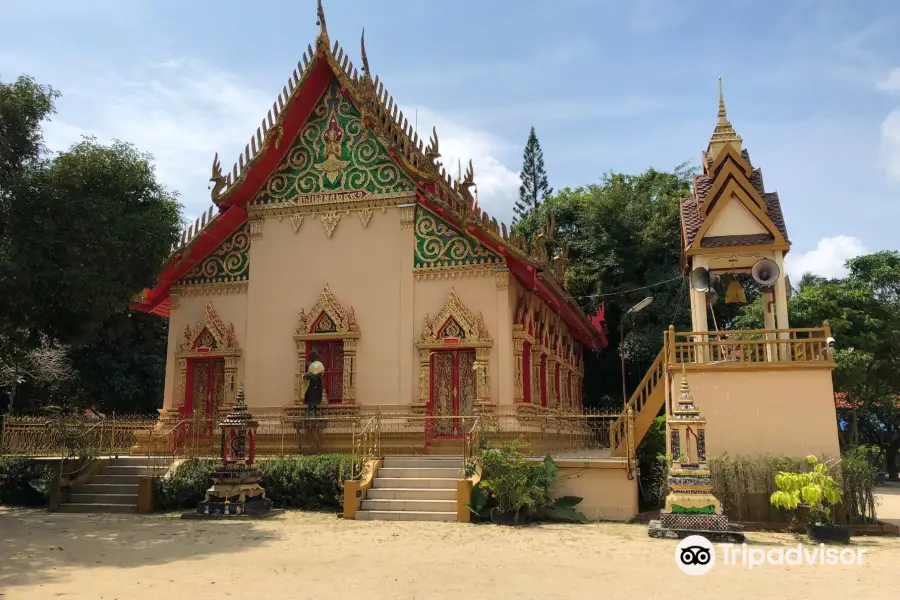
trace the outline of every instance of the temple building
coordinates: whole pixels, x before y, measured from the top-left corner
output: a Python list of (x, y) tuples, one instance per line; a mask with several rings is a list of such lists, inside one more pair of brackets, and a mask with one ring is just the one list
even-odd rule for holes
[(607, 343), (601, 312), (588, 318), (566, 292), (563, 277), (568, 251), (555, 243), (553, 223), (528, 243), (478, 208), (476, 178), (471, 162), (463, 176), (452, 178), (441, 165), (437, 131), (421, 141), (378, 78), (371, 75), (363, 37), (359, 71), (336, 42), (331, 43), (320, 6), (320, 31), (231, 171), (224, 173), (217, 154), (212, 166), (212, 208), (181, 237), (154, 288), (145, 290), (134, 301), (133, 308), (170, 319), (163, 417), (210, 415), (232, 408), (241, 385), (253, 412), (292, 410), (301, 405), (302, 376), (313, 348), (325, 367), (323, 406), (330, 409), (404, 405), (421, 414), (466, 415), (489, 412), (499, 406), (580, 408), (585, 351), (600, 351)]

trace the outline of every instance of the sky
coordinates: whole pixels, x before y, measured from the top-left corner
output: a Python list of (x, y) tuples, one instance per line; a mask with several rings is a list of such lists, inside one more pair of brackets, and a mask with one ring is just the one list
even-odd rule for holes
[[(688, 160), (697, 166), (716, 124), (718, 77), (722, 76), (728, 115), (770, 190), (779, 192), (792, 245), (785, 267), (793, 279), (808, 271), (831, 277), (842, 276), (845, 259), (872, 251), (900, 248), (896, 232), (900, 217), (900, 40), (900, 2), (889, 0), (720, 0), (716, 2), (653, 0), (458, 0), (453, 5), (419, 0), (323, 0), (329, 33), (357, 60), (361, 28), (365, 27), (368, 63), (424, 138), (437, 127), (445, 165), (473, 160), (481, 207), (508, 224), (518, 189), (523, 149), (531, 126), (536, 127), (552, 188), (576, 187), (599, 182), (606, 171), (639, 173), (650, 167), (667, 171)], [(9, 81), (24, 72), (62, 92), (57, 114), (45, 128), (45, 142), (59, 152), (89, 134), (104, 142), (120, 138), (153, 155), (160, 180), (178, 194), (192, 220), (210, 207), (208, 180), (214, 154), (218, 152), (227, 171), (248, 142), (318, 30), (315, 0), (270, 0), (264, 3), (199, 0), (2, 0), (0, 10), (0, 80)]]

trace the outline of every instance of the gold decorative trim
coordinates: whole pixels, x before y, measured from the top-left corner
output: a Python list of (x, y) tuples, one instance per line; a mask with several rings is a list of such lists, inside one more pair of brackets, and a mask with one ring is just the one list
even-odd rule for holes
[[(188, 363), (190, 358), (223, 358), (225, 375), (224, 390), (224, 408), (235, 404), (238, 361), (242, 353), (235, 338), (234, 326), (230, 323), (226, 326), (219, 317), (212, 302), (208, 302), (203, 314), (194, 327), (186, 325), (175, 354), (178, 369), (174, 401), (176, 410), (185, 406), (186, 380)], [(208, 347), (199, 347), (204, 332), (208, 332), (213, 341), (213, 345)]]
[(373, 212), (371, 208), (366, 208), (360, 210), (358, 214), (363, 228), (366, 228), (372, 216)]
[(305, 215), (298, 214), (296, 213), (290, 216), (291, 224), (295, 233), (297, 233), (302, 224)]
[(330, 238), (340, 220), (341, 216), (338, 211), (330, 211), (332, 212), (323, 213), (320, 218), (323, 225), (327, 237)]
[(406, 229), (410, 228), (414, 225), (416, 205), (414, 204), (410, 204), (408, 205), (404, 205), (398, 206), (400, 213), (400, 223), (401, 229)]
[(510, 279), (510, 274), (509, 269), (494, 269), (495, 281), (497, 291), (504, 291), (508, 290)]
[(258, 240), (262, 238), (265, 221), (264, 217), (260, 216), (255, 216), (249, 219), (249, 234), (251, 241)]
[(493, 274), (494, 268), (490, 266), (472, 265), (474, 266), (467, 266), (431, 267), (427, 268), (413, 269), (414, 276), (417, 281), (424, 281), (446, 279), (454, 279), (470, 277), (485, 277)]
[(169, 300), (170, 310), (177, 309), (180, 303), (180, 300), (183, 294), (180, 290), (174, 290), (170, 288), (169, 295)]
[[(406, 192), (388, 194), (370, 195), (357, 195), (347, 200), (339, 201), (332, 200), (318, 203), (306, 203), (295, 201), (263, 205), (259, 205), (251, 203), (248, 207), (248, 213), (252, 215), (279, 216), (286, 216), (294, 214), (308, 215), (331, 210), (361, 210), (369, 208), (381, 208), (385, 210), (390, 207), (416, 202), (416, 193)], [(329, 196), (326, 194), (320, 194), (317, 196)]]
[[(477, 372), (476, 385), (476, 403), (490, 403), (490, 388), (488, 378), (490, 351), (494, 340), (487, 335), (482, 312), (475, 316), (461, 301), (453, 288), (446, 302), (434, 319), (425, 314), (422, 335), (415, 345), (420, 354), (419, 403), (428, 403), (432, 380), (431, 357), (434, 352), (440, 350), (465, 349), (476, 349), (476, 361), (474, 367)], [(448, 331), (451, 326), (455, 331)]]
[(175, 297), (213, 295), (217, 295), (235, 293), (246, 293), (250, 285), (248, 281), (236, 281), (232, 282), (210, 283), (203, 284), (185, 285), (170, 288), (170, 306), (177, 306), (177, 299), (173, 305), (171, 300)]

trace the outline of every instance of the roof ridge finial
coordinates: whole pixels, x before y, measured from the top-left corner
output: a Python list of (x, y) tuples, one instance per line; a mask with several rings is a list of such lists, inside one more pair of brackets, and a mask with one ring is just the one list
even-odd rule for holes
[(719, 93), (718, 114), (719, 123), (723, 123), (727, 122), (727, 114), (724, 99), (723, 91), (722, 76), (719, 76), (718, 79)]
[(322, 0), (317, 0), (317, 25), (320, 26), (320, 35), (327, 36), (327, 29), (325, 16), (323, 7)]
[(365, 30), (363, 26), (361, 37), (361, 51), (362, 69), (364, 76), (367, 76), (371, 78), (371, 74), (368, 61), (365, 44)]

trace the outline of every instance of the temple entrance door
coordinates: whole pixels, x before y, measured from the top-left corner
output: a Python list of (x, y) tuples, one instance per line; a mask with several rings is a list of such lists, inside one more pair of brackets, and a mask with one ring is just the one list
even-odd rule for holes
[(202, 435), (210, 435), (215, 427), (216, 413), (217, 409), (223, 405), (225, 376), (224, 369), (224, 358), (208, 358), (190, 359), (188, 367), (188, 392), (185, 404), (185, 416), (192, 420), (194, 433)]
[(474, 367), (476, 359), (475, 349), (462, 349), (449, 351), (436, 351), (431, 356), (431, 399), (429, 410), (428, 434), (434, 437), (457, 437), (464, 433), (464, 419), (458, 418), (472, 416), (476, 393), (476, 373)]

